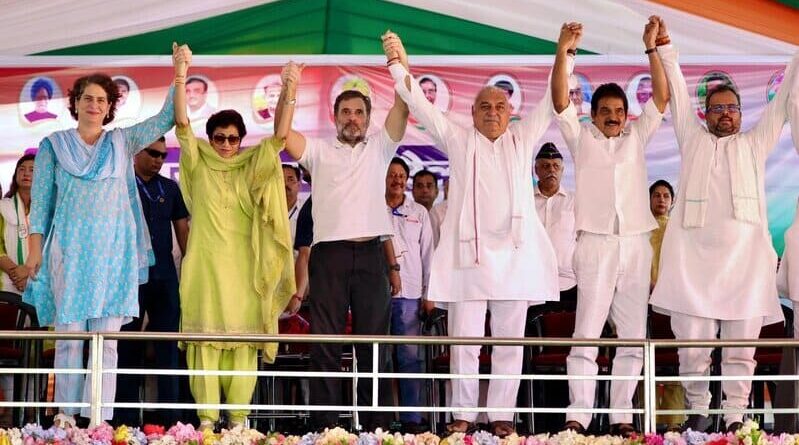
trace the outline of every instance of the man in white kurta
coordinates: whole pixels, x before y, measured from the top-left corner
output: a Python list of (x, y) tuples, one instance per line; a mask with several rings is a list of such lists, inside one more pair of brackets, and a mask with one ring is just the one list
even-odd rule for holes
[[(543, 99), (527, 118), (509, 127), (510, 107), (503, 91), (488, 86), (478, 93), (473, 109), (474, 127), (463, 128), (451, 121), (427, 101), (416, 81), (411, 80), (408, 72), (393, 65), (391, 71), (398, 94), (409, 106), (412, 113), (427, 129), (439, 148), (448, 155), (451, 169), (448, 214), (442, 225), (440, 242), (434, 253), (428, 295), (432, 301), (447, 303), (449, 335), (459, 337), (483, 337), (486, 309), (491, 312), (491, 334), (498, 337), (523, 337), (527, 310), (530, 303), (558, 299), (557, 262), (553, 248), (537, 215), (532, 201), (533, 189), (530, 173), (538, 139), (549, 125), (552, 115), (550, 94), (545, 90)], [(492, 350), (492, 372), (498, 374), (520, 374), (522, 367), (522, 347), (494, 346)], [(487, 401), (489, 407), (515, 407), (519, 380), (490, 380)], [(480, 346), (452, 346), (451, 351), (451, 372), (461, 374), (479, 374), (478, 357)], [(452, 383), (452, 406), (475, 408), (478, 403), (478, 379), (454, 379)], [(488, 413), (494, 433), (502, 437), (511, 433), (513, 413)], [(456, 412), (449, 431), (466, 431), (477, 418), (477, 412)]]
[[(793, 222), (784, 235), (784, 252), (780, 263), (777, 282), (780, 295), (792, 299), (794, 314), (799, 313), (799, 205)], [(794, 145), (799, 152), (799, 82), (794, 82), (794, 87), (789, 100), (789, 114)], [(799, 339), (799, 320), (795, 319), (793, 325), (795, 338)]]
[[(649, 52), (650, 69), (652, 73), (654, 93), (638, 119), (625, 128), (628, 106), (624, 90), (617, 84), (605, 84), (598, 87), (592, 99), (591, 123), (580, 124), (577, 110), (569, 99), (567, 63), (570, 48), (576, 48), (582, 29), (564, 24), (558, 44), (552, 83), (556, 121), (574, 160), (576, 183), (576, 227), (578, 237), (574, 260), (577, 282), (577, 306), (574, 339), (600, 338), (606, 319), (613, 320), (618, 338), (637, 339), (645, 338), (652, 250), (649, 240), (650, 232), (658, 226), (649, 209), (648, 184), (644, 148), (660, 125), (668, 99), (668, 89), (662, 66), (654, 51)], [(613, 361), (612, 375), (640, 376), (643, 363), (643, 349), (639, 347), (618, 347)], [(567, 370), (570, 375), (595, 375), (598, 369), (596, 361), (598, 347), (573, 347), (567, 359)], [(569, 380), (571, 408), (594, 408), (596, 380)], [(617, 380), (611, 383), (610, 404), (611, 409), (632, 409), (632, 398), (638, 382)], [(628, 436), (634, 432), (631, 413), (611, 413), (611, 433)], [(568, 413), (565, 428), (581, 431), (588, 427), (592, 417), (592, 413)], [(655, 19), (646, 24), (644, 42), (647, 48), (654, 48), (658, 24)]]
[[(786, 120), (789, 91), (795, 80), (793, 73), (799, 55), (795, 56), (785, 73), (784, 83), (755, 126), (747, 132), (740, 132), (740, 102), (737, 92), (726, 87), (718, 87), (707, 95), (706, 129), (694, 118), (694, 107), (673, 45), (658, 46), (671, 90), (670, 106), (681, 157), (681, 182), (675, 206), (663, 240), (659, 277), (650, 300), (655, 309), (671, 316), (672, 329), (677, 339), (714, 339), (719, 330), (722, 339), (758, 338), (761, 326), (783, 320), (774, 278), (777, 262), (768, 229), (765, 183), (766, 159), (777, 143)], [(722, 375), (749, 376), (755, 371), (754, 348), (725, 348), (722, 352)], [(709, 374), (711, 348), (680, 348), (680, 375), (700, 376)], [(748, 405), (751, 381), (722, 381), (722, 389), (726, 397), (722, 404), (724, 409), (742, 409)], [(684, 381), (689, 409), (708, 409), (711, 398), (708, 381)], [(728, 430), (740, 427), (742, 413), (727, 413), (724, 417)], [(701, 429), (708, 424), (706, 416), (692, 415), (685, 426)]]
[(553, 245), (558, 263), (560, 298), (561, 302), (568, 301), (576, 304), (576, 278), (573, 266), (573, 259), (576, 243), (575, 216), (575, 200), (574, 193), (561, 187), (561, 180), (564, 169), (563, 164), (563, 156), (553, 143), (549, 142), (542, 146), (535, 158), (534, 170), (538, 180), (534, 190), (534, 200), (537, 213)]

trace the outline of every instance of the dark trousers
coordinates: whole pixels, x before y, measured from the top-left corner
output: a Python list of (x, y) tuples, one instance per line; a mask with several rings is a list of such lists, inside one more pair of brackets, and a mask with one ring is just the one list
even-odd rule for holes
[[(153, 280), (139, 287), (140, 316), (122, 327), (122, 331), (141, 331), (145, 312), (148, 317), (147, 331), (164, 332), (177, 332), (179, 328), (180, 311), (177, 276), (173, 279)], [(136, 368), (143, 367), (147, 342), (141, 341), (118, 341), (118, 368)], [(129, 375), (119, 374), (117, 382), (116, 402), (141, 402), (140, 393), (143, 381), (143, 375)], [(168, 341), (153, 341), (155, 355), (155, 368), (164, 369), (178, 369), (179, 353), (176, 342)], [(157, 376), (158, 402), (175, 403), (180, 401), (180, 376), (168, 375)], [(116, 408), (115, 413), (115, 424), (141, 425), (140, 409), (124, 409)], [(158, 414), (164, 425), (171, 425), (182, 418), (178, 410), (170, 409), (168, 410), (159, 410)]]
[[(311, 334), (344, 334), (349, 310), (352, 315), (352, 334), (371, 335), (388, 335), (390, 325), (391, 302), (385, 257), (381, 242), (376, 239), (368, 242), (339, 241), (318, 243), (312, 248), (309, 265), (309, 282), (313, 295), (310, 302), (311, 318)], [(311, 378), (310, 383), (310, 405), (341, 405), (343, 401), (342, 383), (344, 379), (334, 378)], [(310, 350), (310, 367), (312, 371), (341, 371), (342, 344), (314, 343)], [(360, 421), (368, 431), (380, 426), (387, 428), (390, 421), (389, 413), (372, 413), (359, 411)], [(359, 372), (371, 372), (373, 356), (370, 343), (354, 346)], [(372, 405), (372, 379), (360, 377), (357, 392), (358, 405)], [(312, 424), (318, 428), (338, 425), (338, 412), (312, 412)], [(389, 384), (381, 381), (379, 396), (380, 406), (390, 406), (393, 399)], [(390, 369), (390, 350), (382, 345), (379, 351), (379, 369), (382, 373)]]

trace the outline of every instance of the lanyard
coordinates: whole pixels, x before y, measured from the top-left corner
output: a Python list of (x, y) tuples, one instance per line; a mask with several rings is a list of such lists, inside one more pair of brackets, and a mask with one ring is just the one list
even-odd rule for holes
[(14, 194), (14, 201), (15, 209), (17, 220), (17, 235), (17, 250), (18, 264), (23, 264), (24, 262), (23, 256), (24, 256), (22, 240), (28, 238), (28, 230), (27, 215), (25, 215), (25, 220), (24, 222), (20, 220), (19, 212), (18, 207), (18, 195)]
[(150, 194), (142, 180), (137, 176), (136, 177), (137, 184), (146, 196), (149, 201), (154, 203), (159, 202), (163, 203), (164, 201), (165, 193), (162, 185), (160, 181), (155, 178), (158, 186), (159, 192), (159, 196), (154, 199)]

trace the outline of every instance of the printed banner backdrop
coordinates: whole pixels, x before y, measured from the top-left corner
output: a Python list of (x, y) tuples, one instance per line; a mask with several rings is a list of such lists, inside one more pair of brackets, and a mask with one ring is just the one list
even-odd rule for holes
[[(27, 149), (37, 147), (41, 139), (53, 131), (75, 127), (75, 121), (69, 111), (67, 95), (74, 79), (98, 69), (82, 68), (93, 64), (76, 58), (61, 66), (19, 65), (0, 69), (0, 130), (4, 136), (0, 151), (0, 181), (7, 190), (16, 159)], [(550, 57), (492, 59), (437, 57), (435, 63), (413, 66), (412, 70), (431, 101), (450, 118), (463, 125), (471, 125), (470, 109), (476, 92), (487, 83), (507, 90), (515, 119), (524, 119), (543, 97), (551, 63)], [(232, 108), (243, 114), (248, 131), (245, 146), (273, 133), (274, 108), (279, 94), (280, 65), (267, 66), (245, 57), (216, 57), (214, 63), (196, 63), (191, 69), (187, 89), (192, 125), (198, 137), (205, 137), (205, 119), (216, 110)], [(335, 136), (332, 108), (334, 97), (344, 89), (358, 89), (369, 94), (373, 104), (370, 130), (379, 129), (394, 98), (392, 81), (379, 57), (361, 57), (362, 63), (351, 65), (330, 65), (332, 59), (321, 57), (304, 70), (293, 127), (309, 136)], [(743, 104), (743, 130), (749, 129), (755, 124), (782, 81), (784, 58), (747, 58), (704, 61), (692, 59), (682, 67), (696, 103), (697, 118), (704, 118), (698, 104), (703, 99), (709, 83), (731, 82), (740, 90)], [(581, 56), (571, 83), (572, 98), (590, 125), (590, 100), (593, 90), (602, 83), (617, 82), (626, 90), (629, 98), (631, 122), (640, 112), (641, 104), (652, 93), (646, 66), (641, 58), (612, 58), (605, 56)], [(113, 77), (122, 91), (127, 90), (124, 101), (118, 109), (116, 120), (108, 127), (133, 125), (158, 112), (162, 105), (172, 76), (172, 68), (162, 58), (149, 64), (134, 60), (128, 65), (103, 66), (102, 70)], [(799, 189), (799, 160), (786, 125), (779, 143), (769, 158), (767, 169), (767, 187), (770, 227), (776, 250), (782, 252), (783, 233), (793, 220)], [(678, 187), (680, 159), (669, 114), (646, 149), (650, 182), (665, 178)], [(447, 174), (447, 161), (421, 125), (412, 118), (399, 153), (411, 164), (412, 172), (428, 167), (444, 178)], [(568, 189), (574, 188), (573, 163), (554, 122), (540, 142), (553, 141), (564, 153), (566, 169), (563, 184)], [(174, 134), (167, 134), (167, 144), (172, 147), (164, 172), (178, 179), (177, 162), (179, 154)]]

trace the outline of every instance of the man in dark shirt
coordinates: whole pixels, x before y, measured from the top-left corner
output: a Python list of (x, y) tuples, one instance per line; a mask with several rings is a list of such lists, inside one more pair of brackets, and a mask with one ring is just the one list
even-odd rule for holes
[[(124, 326), (121, 331), (141, 331), (146, 313), (148, 321), (146, 331), (178, 332), (180, 315), (178, 285), (178, 276), (173, 255), (173, 228), (180, 251), (184, 255), (188, 236), (188, 212), (178, 186), (176, 182), (158, 174), (167, 156), (165, 138), (161, 138), (139, 153), (134, 159), (136, 178), (143, 211), (148, 226), (156, 262), (149, 270), (149, 281), (139, 287), (140, 316)], [(119, 368), (133, 368), (142, 366), (146, 343), (141, 341), (120, 341), (118, 345), (119, 353)], [(139, 402), (142, 383), (142, 375), (127, 375), (119, 374), (118, 379), (116, 402)], [(179, 354), (176, 342), (155, 341), (153, 346), (155, 353), (155, 367), (162, 369), (178, 369)], [(179, 399), (179, 376), (164, 375), (158, 377), (158, 401), (164, 403), (176, 403)], [(116, 424), (141, 425), (138, 409), (117, 409), (115, 419)], [(170, 425), (178, 421), (177, 410), (159, 410), (161, 424)]]

